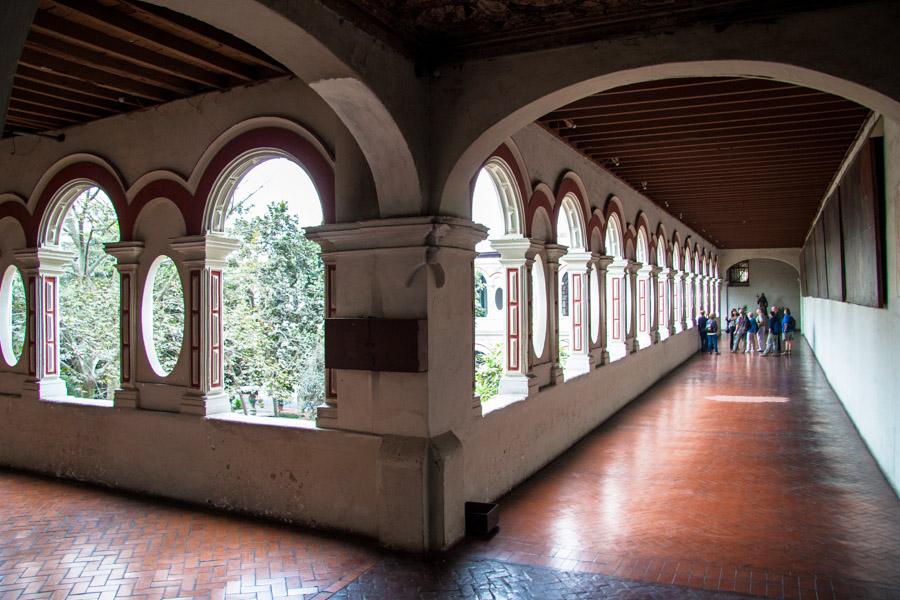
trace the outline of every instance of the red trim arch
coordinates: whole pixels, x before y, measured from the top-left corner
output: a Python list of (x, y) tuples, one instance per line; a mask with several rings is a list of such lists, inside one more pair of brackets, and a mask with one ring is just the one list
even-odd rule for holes
[[(157, 179), (149, 182), (138, 190), (132, 199), (131, 206), (128, 216), (128, 227), (129, 235), (133, 238), (137, 220), (144, 207), (153, 200), (159, 198), (164, 198), (173, 202), (178, 208), (184, 220), (191, 210), (194, 204), (194, 197), (186, 187), (176, 180), (168, 179)], [(188, 234), (199, 232), (188, 228)]]
[(536, 213), (539, 208), (543, 208), (546, 212), (551, 229), (549, 241), (556, 243), (556, 231), (554, 226), (555, 222), (552, 217), (554, 213), (553, 199), (549, 187), (542, 184), (537, 186), (528, 202), (526, 209), (526, 237), (531, 237), (533, 233), (533, 226)]
[(490, 160), (494, 158), (499, 158), (508, 166), (515, 180), (519, 192), (519, 196), (525, 204), (531, 193), (530, 186), (527, 185), (527, 176), (525, 172), (525, 166), (521, 160), (517, 150), (514, 151), (514, 147), (511, 141), (507, 141), (499, 146), (483, 161), (470, 180), (469, 185), (469, 198), (473, 198), (476, 181), (479, 173)]
[(655, 250), (648, 219), (644, 213), (641, 210), (636, 217), (634, 228), (634, 233), (635, 255), (637, 248), (637, 242), (640, 236), (642, 230), (647, 241), (647, 247), (648, 259), (652, 265), (655, 261)]
[(656, 266), (666, 268), (671, 268), (672, 264), (672, 247), (668, 240), (668, 236), (665, 227), (662, 223), (659, 223), (656, 234), (657, 245), (662, 244), (664, 249), (665, 264)]
[(621, 201), (616, 195), (609, 195), (605, 204), (603, 213), (605, 221), (608, 221), (612, 213), (616, 214), (622, 229), (623, 241), (628, 229), (628, 223), (624, 216), (624, 212)]
[(552, 215), (554, 228), (558, 225), (558, 219), (561, 208), (562, 201), (565, 196), (571, 194), (579, 200), (579, 207), (581, 211), (583, 223), (585, 224), (585, 236), (587, 232), (587, 223), (591, 220), (591, 215), (589, 211), (589, 203), (586, 190), (583, 183), (578, 175), (573, 171), (567, 171), (563, 176), (558, 185), (555, 200), (554, 211)]
[[(605, 252), (605, 243), (606, 221), (602, 213), (599, 209), (594, 209), (589, 220), (586, 225), (586, 235), (588, 242), (589, 251), (601, 253)], [(599, 236), (601, 248), (594, 248), (591, 242), (595, 231)]]
[(93, 162), (82, 161), (66, 166), (56, 173), (45, 185), (35, 205), (31, 226), (26, 232), (27, 241), (30, 246), (37, 246), (40, 234), (40, 226), (52, 199), (69, 183), (76, 180), (88, 180), (104, 191), (110, 199), (117, 216), (120, 232), (120, 240), (125, 241), (131, 241), (131, 228), (126, 226), (128, 222), (129, 208), (125, 191), (117, 174), (103, 166)]
[(320, 197), (325, 223), (334, 223), (336, 219), (335, 186), (334, 172), (329, 162), (311, 142), (299, 134), (280, 127), (270, 126), (254, 129), (240, 134), (225, 144), (208, 163), (200, 179), (189, 211), (184, 214), (186, 226), (189, 234), (202, 234), (204, 212), (214, 183), (219, 176), (232, 161), (247, 152), (262, 148), (272, 148), (289, 154), (308, 172)]
[(32, 228), (32, 216), (25, 205), (19, 201), (10, 198), (4, 201), (0, 201), (0, 219), (9, 217), (16, 221), (20, 226), (25, 237), (28, 245), (33, 245), (33, 241), (29, 239), (30, 232)]
[[(693, 241), (689, 235), (684, 241), (682, 245), (682, 271), (689, 273), (693, 273), (694, 260), (693, 262), (694, 251), (691, 247)], [(683, 257), (686, 252), (689, 260), (685, 261)]]

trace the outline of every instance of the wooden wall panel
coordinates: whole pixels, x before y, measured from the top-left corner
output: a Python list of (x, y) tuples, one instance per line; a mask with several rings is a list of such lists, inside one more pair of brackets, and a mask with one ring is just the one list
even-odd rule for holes
[(813, 297), (819, 297), (817, 275), (816, 269), (814, 235), (810, 235), (804, 248), (804, 269), (806, 277), (806, 283), (807, 295)]
[(881, 199), (876, 181), (872, 143), (864, 145), (840, 182), (840, 208), (842, 224), (844, 267), (846, 295), (847, 302), (868, 306), (879, 307), (883, 305), (882, 258), (881, 247), (883, 243), (879, 218)]
[(840, 204), (839, 191), (827, 200), (821, 219), (824, 223), (825, 247), (827, 274), (827, 298), (837, 301), (845, 301), (843, 257), (843, 246), (841, 226)]
[(825, 233), (823, 219), (820, 218), (816, 223), (814, 230), (816, 270), (817, 274), (818, 290), (817, 297), (822, 298), (828, 298), (828, 282), (827, 263)]

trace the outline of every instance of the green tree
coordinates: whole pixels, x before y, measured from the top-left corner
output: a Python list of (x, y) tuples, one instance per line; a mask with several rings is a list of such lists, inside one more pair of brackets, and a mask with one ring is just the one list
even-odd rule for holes
[(17, 273), (12, 282), (11, 297), (11, 335), (12, 347), (15, 359), (20, 360), (24, 348), (27, 313), (25, 288), (21, 276)]
[(225, 282), (225, 297), (226, 389), (236, 401), (240, 387), (263, 388), (274, 401), (277, 415), (285, 403), (295, 399), (301, 416), (313, 417), (315, 408), (324, 401), (324, 270), (317, 245), (305, 238), (296, 216), (290, 215), (285, 201), (269, 205), (264, 215), (248, 216), (240, 206), (228, 234), (242, 241), (241, 247), (230, 257)]
[(59, 293), (61, 374), (70, 395), (86, 398), (111, 399), (119, 383), (119, 278), (115, 266), (115, 260), (104, 251), (104, 243), (118, 241), (119, 235), (117, 216), (107, 196), (98, 187), (91, 187), (80, 194), (66, 214), (60, 239), (61, 248), (74, 252), (72, 267), (60, 279)]
[(183, 289), (177, 267), (169, 257), (159, 263), (154, 279), (152, 292), (153, 312), (153, 342), (159, 364), (165, 373), (171, 372), (178, 360), (182, 347), (184, 330), (185, 310)]
[(503, 355), (502, 346), (498, 344), (485, 355), (477, 355), (475, 370), (475, 394), (479, 396), (482, 403), (486, 402), (498, 394), (500, 381), (503, 371)]

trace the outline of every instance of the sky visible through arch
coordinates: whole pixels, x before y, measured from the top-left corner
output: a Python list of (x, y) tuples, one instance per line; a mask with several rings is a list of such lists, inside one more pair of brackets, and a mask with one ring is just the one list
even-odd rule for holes
[(254, 194), (243, 216), (250, 218), (264, 214), (269, 205), (282, 200), (286, 201), (289, 213), (297, 216), (301, 227), (317, 226), (323, 223), (323, 213), (318, 193), (308, 173), (300, 166), (287, 158), (274, 158), (257, 165), (245, 174), (234, 190), (234, 204), (239, 205), (250, 194)]

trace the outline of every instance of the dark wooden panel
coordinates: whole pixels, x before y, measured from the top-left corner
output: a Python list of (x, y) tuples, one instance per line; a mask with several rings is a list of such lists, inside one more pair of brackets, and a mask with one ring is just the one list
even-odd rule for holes
[(361, 370), (389, 372), (423, 372), (427, 370), (427, 321), (411, 319), (340, 318), (328, 318), (325, 322), (325, 368)]
[(828, 298), (828, 282), (827, 263), (825, 235), (823, 219), (820, 217), (816, 223), (814, 232), (815, 246), (815, 256), (818, 287), (817, 297), (822, 298)]
[(846, 172), (840, 183), (840, 204), (844, 250), (846, 301), (857, 304), (876, 307), (882, 306), (881, 258), (882, 232), (878, 222), (880, 208), (876, 193), (875, 173), (871, 143), (864, 146)]
[(827, 297), (832, 300), (839, 301), (844, 301), (845, 297), (844, 284), (843, 247), (841, 224), (839, 190), (827, 200), (821, 219), (824, 223), (826, 261), (828, 282), (827, 291)]
[(812, 297), (818, 297), (818, 284), (816, 271), (814, 235), (810, 235), (804, 247), (804, 267), (806, 287), (806, 295)]

